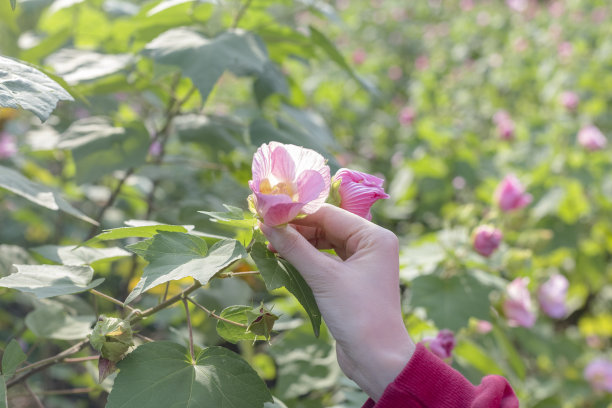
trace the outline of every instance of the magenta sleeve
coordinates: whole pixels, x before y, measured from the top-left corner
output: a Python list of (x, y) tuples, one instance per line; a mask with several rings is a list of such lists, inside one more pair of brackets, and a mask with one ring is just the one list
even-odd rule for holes
[(492, 375), (484, 378), (479, 386), (472, 385), (465, 377), (429, 351), (423, 345), (419, 343), (414, 354), (404, 369), (386, 389), (377, 403), (370, 399), (364, 404), (362, 408), (509, 408), (519, 408), (519, 402), (512, 389), (504, 377)]

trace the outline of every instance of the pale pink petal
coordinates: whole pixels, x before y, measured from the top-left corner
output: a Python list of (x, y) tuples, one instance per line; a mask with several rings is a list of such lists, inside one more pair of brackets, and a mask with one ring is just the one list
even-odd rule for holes
[(274, 147), (271, 158), (272, 162), (272, 168), (271, 173), (276, 179), (276, 181), (288, 182), (292, 182), (295, 178), (296, 174), (296, 167), (292, 157), (282, 145)]
[(334, 180), (339, 178), (343, 180), (347, 179), (354, 182), (358, 183), (362, 183), (366, 185), (372, 186), (383, 187), (384, 180), (380, 178), (373, 175), (345, 168), (341, 168), (335, 173)]
[(300, 174), (297, 180), (298, 196), (298, 200), (305, 203), (314, 200), (319, 197), (320, 193), (325, 187), (325, 183), (320, 173), (316, 171), (312, 170), (306, 170)]
[(612, 392), (612, 363), (610, 360), (602, 358), (596, 358), (589, 363), (585, 368), (584, 373), (585, 378), (595, 390), (602, 391)]
[(302, 202), (293, 202), (289, 196), (283, 195), (268, 195), (255, 192), (255, 207), (257, 208), (259, 215), (263, 220), (264, 224), (271, 226), (276, 226), (288, 223), (296, 217), (300, 212), (304, 205)]
[(284, 146), (291, 155), (296, 165), (296, 174), (299, 174), (307, 170), (313, 170), (319, 172), (321, 175), (325, 184), (321, 192), (317, 198), (304, 206), (304, 213), (314, 213), (325, 202), (329, 194), (329, 190), (331, 183), (331, 179), (329, 166), (326, 165), (323, 156), (313, 150), (293, 145), (289, 144)]
[(359, 183), (345, 183), (343, 182), (340, 187), (340, 192), (341, 200), (340, 207), (346, 210), (369, 220), (371, 219), (370, 209), (376, 200), (389, 198), (382, 188), (375, 188)]
[(269, 145), (265, 144), (259, 147), (254, 155), (252, 165), (252, 172), (253, 182), (251, 188), (253, 192), (258, 191), (260, 181), (269, 177), (272, 171), (272, 151)]

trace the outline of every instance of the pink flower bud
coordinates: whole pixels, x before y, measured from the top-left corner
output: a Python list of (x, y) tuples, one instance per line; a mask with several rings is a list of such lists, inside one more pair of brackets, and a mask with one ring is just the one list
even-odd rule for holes
[(330, 169), (325, 163), (325, 159), (318, 153), (312, 150), (293, 145), (270, 142), (259, 147), (253, 158), (252, 169), (252, 175), (253, 179), (249, 181), (249, 187), (253, 193), (249, 198), (249, 206), (263, 221), (265, 225), (276, 226), (288, 223), (300, 214), (310, 214), (316, 212), (328, 197), (330, 186)]
[(514, 122), (510, 116), (506, 111), (501, 110), (494, 115), (493, 120), (496, 125), (497, 130), (499, 137), (505, 140), (510, 140), (514, 138), (515, 126)]
[(503, 311), (508, 320), (509, 325), (514, 326), (532, 327), (535, 323), (536, 317), (533, 310), (530, 294), (527, 288), (528, 278), (516, 278), (506, 287), (506, 299), (503, 304)]
[(0, 132), (0, 159), (7, 159), (14, 156), (18, 150), (15, 138), (14, 136), (10, 134), (5, 132)]
[(339, 206), (344, 209), (371, 221), (372, 215), (370, 211), (372, 206), (377, 200), (390, 198), (388, 194), (386, 194), (383, 187), (384, 180), (369, 174), (344, 168), (340, 168), (335, 175), (332, 182), (335, 186), (340, 181), (337, 191), (339, 195)]
[(498, 186), (494, 194), (494, 199), (502, 211), (506, 212), (520, 209), (528, 205), (532, 200), (532, 196), (525, 192), (524, 188), (518, 179), (514, 175), (510, 174), (503, 179)]
[(148, 152), (151, 156), (156, 157), (160, 155), (162, 150), (161, 142), (159, 141), (156, 141), (152, 142), (149, 148)]
[(562, 93), (560, 97), (560, 101), (563, 107), (569, 111), (574, 111), (577, 107), (579, 103), (580, 100), (578, 94), (574, 92), (570, 91), (566, 91)]
[(360, 65), (364, 63), (367, 57), (367, 54), (365, 50), (361, 48), (359, 48), (353, 52), (352, 57), (353, 63), (356, 65)]
[(584, 371), (584, 376), (594, 390), (600, 391), (604, 391), (612, 393), (612, 363), (610, 360), (602, 358), (597, 358), (590, 362), (586, 367)]
[(390, 66), (388, 70), (388, 77), (393, 81), (395, 81), (400, 80), (403, 74), (401, 67), (397, 66)]
[(545, 283), (541, 285), (538, 291), (538, 297), (539, 303), (544, 312), (550, 317), (558, 319), (564, 317), (566, 313), (566, 297), (569, 284), (568, 280), (562, 274), (554, 274)]
[(476, 331), (479, 333), (484, 334), (489, 333), (492, 329), (493, 327), (491, 323), (487, 321), (483, 320), (479, 320), (476, 324)]
[(430, 351), (442, 359), (446, 359), (452, 357), (452, 352), (454, 348), (456, 343), (454, 335), (452, 331), (447, 329), (443, 329), (437, 334), (436, 338), (432, 339), (424, 339), (425, 344), (429, 346)]
[(473, 246), (476, 251), (483, 256), (488, 257), (498, 248), (503, 236), (501, 231), (489, 225), (481, 225), (474, 230), (473, 237)]
[(409, 106), (405, 106), (407, 107), (402, 108), (398, 116), (399, 121), (402, 126), (409, 126), (413, 123), (415, 116), (415, 112), (413, 108)]
[(582, 128), (578, 133), (578, 143), (590, 151), (594, 151), (602, 149), (607, 145), (607, 139), (603, 134), (595, 125), (589, 125)]

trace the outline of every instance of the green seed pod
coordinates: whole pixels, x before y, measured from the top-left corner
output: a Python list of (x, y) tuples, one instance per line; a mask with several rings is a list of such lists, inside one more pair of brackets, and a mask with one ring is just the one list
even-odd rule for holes
[(256, 307), (251, 310), (246, 312), (247, 320), (247, 327), (246, 331), (258, 335), (263, 336), (268, 340), (274, 324), (274, 322), (279, 318), (269, 310), (264, 307), (263, 303), (258, 307)]
[(101, 316), (90, 336), (90, 342), (93, 348), (97, 350), (101, 353), (101, 357), (106, 359), (114, 363), (120, 361), (124, 357), (128, 350), (133, 344), (133, 334), (129, 321), (117, 318)]

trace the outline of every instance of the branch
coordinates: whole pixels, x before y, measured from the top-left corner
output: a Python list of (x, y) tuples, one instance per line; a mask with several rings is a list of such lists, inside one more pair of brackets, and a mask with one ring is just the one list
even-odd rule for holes
[(15, 374), (23, 373), (22, 375), (14, 377), (14, 378), (6, 383), (6, 387), (9, 388), (23, 381), (32, 375), (52, 365), (62, 362), (69, 356), (75, 354), (84, 348), (88, 344), (89, 340), (86, 339), (57, 354), (57, 355), (38, 361), (15, 371)]
[(132, 312), (133, 314), (131, 318), (129, 318), (131, 325), (161, 310), (166, 308), (171, 305), (181, 300), (183, 296), (187, 296), (188, 295), (202, 286), (202, 284), (197, 281), (182, 292), (161, 303), (154, 307), (149, 308), (143, 311), (137, 310), (137, 309)]
[(238, 272), (229, 272), (221, 274), (218, 275), (219, 278), (229, 278), (234, 276), (247, 275), (256, 275), (260, 274), (260, 271), (240, 271)]
[(241, 7), (238, 12), (236, 16), (232, 25), (232, 28), (235, 29), (237, 28), (240, 21), (250, 6), (252, 2), (252, 0), (247, 0)]
[(135, 309), (121, 301), (94, 289), (90, 289), (90, 293), (91, 293), (96, 296), (103, 298), (121, 307), (127, 309), (132, 313)]
[(115, 188), (112, 193), (108, 200), (100, 210), (96, 218), (95, 218), (100, 224), (100, 225), (94, 225), (92, 226), (88, 235), (87, 240), (95, 236), (98, 229), (101, 225), (102, 219), (106, 211), (113, 205), (119, 194), (123, 185), (128, 178), (133, 174), (135, 169), (133, 167), (128, 169)]
[(206, 312), (209, 316), (227, 323), (241, 327), (247, 328), (248, 326), (244, 324), (233, 321), (222, 317), (216, 314), (212, 311), (206, 308), (198, 303), (194, 300), (188, 297), (186, 299), (192, 303), (197, 307), (201, 309)]

